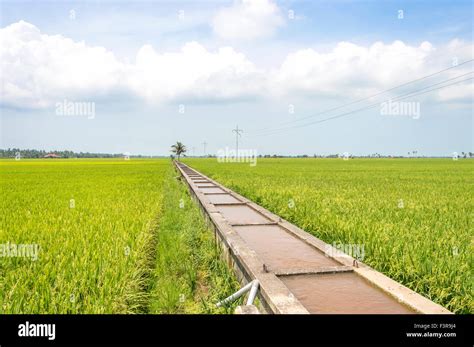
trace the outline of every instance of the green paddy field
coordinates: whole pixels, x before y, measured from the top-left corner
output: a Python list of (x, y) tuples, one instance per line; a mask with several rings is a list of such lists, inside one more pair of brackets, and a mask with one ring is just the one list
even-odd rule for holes
[(208, 230), (198, 209), (190, 199), (184, 186), (178, 182), (170, 160), (22, 160), (0, 160), (0, 245), (34, 245), (39, 247), (37, 257), (13, 257), (11, 251), (0, 258), (0, 313), (226, 313), (225, 309), (218, 311), (208, 302), (214, 303), (235, 291), (238, 285), (231, 272), (220, 259), (215, 247), (212, 233)]
[(474, 312), (473, 289), (473, 252), (474, 160), (428, 159), (259, 159), (256, 166), (252, 167), (247, 163), (219, 163), (214, 159), (185, 159), (186, 163), (233, 190), (261, 205), (327, 242), (344, 250), (344, 245), (358, 245), (364, 249), (364, 262), (428, 298), (457, 313), (470, 313)]
[[(224, 313), (229, 311), (214, 308), (212, 304), (235, 291), (239, 286), (231, 272), (220, 259), (210, 232), (183, 184), (177, 178), (170, 159), (142, 160), (133, 159), (0, 160), (0, 260), (0, 313)], [(354, 244), (364, 246), (364, 262), (430, 299), (457, 313), (474, 312), (472, 285), (474, 160), (424, 159), (260, 159), (255, 167), (242, 163), (218, 163), (216, 159), (185, 158), (184, 162), (327, 242), (335, 245)], [(37, 256), (12, 257), (12, 245), (36, 245)]]

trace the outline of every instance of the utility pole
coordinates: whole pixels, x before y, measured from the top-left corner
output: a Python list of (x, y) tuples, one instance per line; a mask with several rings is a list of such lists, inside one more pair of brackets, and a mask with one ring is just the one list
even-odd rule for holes
[(243, 130), (238, 128), (238, 124), (236, 127), (237, 128), (232, 130), (234, 133), (235, 131), (236, 137), (236, 158), (240, 157), (239, 156), (238, 147), (238, 141), (239, 137), (243, 131)]
[(194, 146), (192, 147), (193, 157), (195, 157), (195, 147)]
[(206, 148), (207, 142), (206, 142), (201, 143), (203, 144), (204, 150), (204, 155), (203, 155), (205, 158), (206, 154)]

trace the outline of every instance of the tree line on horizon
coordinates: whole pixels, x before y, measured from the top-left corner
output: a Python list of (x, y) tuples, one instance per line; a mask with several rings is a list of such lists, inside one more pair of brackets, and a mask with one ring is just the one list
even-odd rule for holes
[[(6, 149), (0, 149), (0, 158), (43, 158), (48, 155), (53, 154), (59, 157), (64, 158), (122, 158), (127, 156), (123, 153), (114, 154), (106, 153), (76, 152), (68, 150), (57, 150), (47, 151), (43, 150), (29, 149), (10, 148)], [(129, 157), (142, 158), (149, 157), (151, 156), (135, 155)]]
[[(51, 151), (31, 149), (7, 148), (9, 149), (0, 149), (0, 158), (43, 158), (49, 154), (54, 154), (61, 158), (122, 158), (127, 155), (123, 153), (118, 153), (114, 154), (108, 153), (78, 152), (67, 150), (55, 150)], [(317, 154), (309, 155), (305, 154), (297, 155), (259, 154), (257, 158), (336, 158), (340, 157), (340, 154), (335, 154), (321, 155)], [(365, 155), (349, 155), (348, 158), (402, 158), (411, 157), (409, 158), (436, 157), (434, 156), (422, 156), (414, 151), (408, 153), (408, 156), (394, 155), (384, 155), (376, 153)], [(458, 158), (474, 158), (474, 152), (462, 152), (458, 154)], [(152, 156), (140, 155), (131, 155), (128, 157), (140, 158), (166, 157), (156, 155)], [(182, 148), (178, 148), (181, 156), (186, 156), (186, 147), (181, 142), (180, 145), (185, 148), (182, 152)], [(172, 149), (173, 157), (177, 154), (176, 149), (173, 144)], [(208, 154), (203, 157), (211, 158), (215, 158), (216, 155)], [(452, 157), (448, 155), (444, 157)]]

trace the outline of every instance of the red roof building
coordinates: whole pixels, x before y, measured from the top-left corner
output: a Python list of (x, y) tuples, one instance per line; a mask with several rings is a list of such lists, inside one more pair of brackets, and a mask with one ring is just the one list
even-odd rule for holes
[(62, 157), (54, 153), (49, 153), (45, 155), (44, 158), (59, 158)]

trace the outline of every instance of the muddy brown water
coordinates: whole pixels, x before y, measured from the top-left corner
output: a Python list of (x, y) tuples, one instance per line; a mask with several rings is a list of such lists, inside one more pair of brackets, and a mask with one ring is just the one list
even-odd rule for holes
[(368, 314), (405, 314), (414, 313), (411, 309), (399, 302), (394, 298), (375, 287), (358, 275), (354, 273), (336, 273), (334, 274), (295, 275), (279, 277), (295, 296), (306, 308), (311, 313), (355, 314), (359, 313)]
[(241, 201), (229, 194), (208, 194), (206, 196), (212, 204), (217, 204), (234, 203), (238, 203)]
[[(252, 208), (246, 205), (218, 205), (217, 203), (216, 208), (224, 217), (231, 224), (263, 224), (271, 222), (270, 220), (259, 213)], [(206, 189), (205, 187), (201, 189)]]
[(265, 225), (261, 226), (235, 226), (234, 228), (245, 242), (252, 248), (270, 269), (312, 268), (326, 266), (337, 266), (342, 265), (331, 258), (324, 255), (324, 253), (312, 247), (305, 242), (291, 235), (281, 227), (277, 225)]

